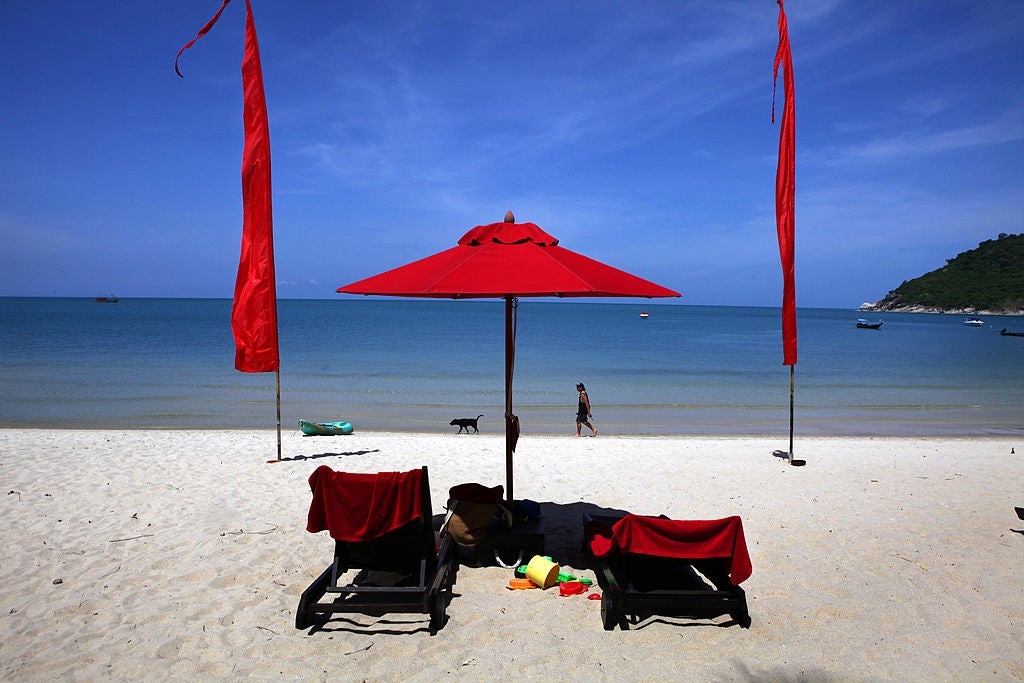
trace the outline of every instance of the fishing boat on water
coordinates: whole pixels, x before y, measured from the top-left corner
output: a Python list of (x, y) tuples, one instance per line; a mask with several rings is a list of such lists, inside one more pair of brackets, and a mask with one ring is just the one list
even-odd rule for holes
[(1024, 337), (1024, 332), (1016, 332), (1010, 331), (1005, 328), (1003, 328), (1000, 333), (1001, 336), (1009, 336)]
[(96, 297), (95, 300), (96, 303), (118, 303), (118, 297), (114, 295), (111, 295), (106, 297)]
[(874, 322), (870, 322), (867, 320), (862, 318), (857, 320), (856, 325), (857, 328), (866, 329), (873, 329), (877, 330), (881, 328), (883, 321), (881, 320)]
[(969, 317), (963, 322), (963, 326), (980, 327), (984, 326), (984, 321), (978, 318), (974, 317)]

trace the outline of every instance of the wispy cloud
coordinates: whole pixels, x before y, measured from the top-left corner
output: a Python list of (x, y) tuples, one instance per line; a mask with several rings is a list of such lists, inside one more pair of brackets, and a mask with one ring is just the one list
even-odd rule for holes
[(424, 57), (416, 45), (395, 47), (396, 40), (417, 32), (409, 26), (414, 19), (351, 36), (342, 28), (297, 53), (295, 60), (312, 69), (335, 63), (342, 65), (312, 107), (297, 102), (286, 117), (289, 128), (316, 132), (296, 149), (345, 181), (368, 182), (371, 175), (387, 181), (424, 179), (424, 175), (460, 182), (506, 163), (552, 158), (583, 146), (583, 154), (620, 149), (654, 134), (660, 129), (700, 117), (749, 92), (760, 79), (737, 74), (733, 62), (758, 45), (754, 23), (774, 14), (754, 11), (755, 2), (709, 8), (699, 26), (680, 20), (689, 14), (680, 11), (669, 29), (662, 15), (642, 11), (624, 12), (621, 21), (579, 14), (577, 32), (560, 42), (543, 42), (530, 33), (539, 30), (535, 22), (500, 21), (496, 15), (482, 21), (501, 28), (443, 48), (449, 58), (442, 63)]
[(904, 163), (913, 157), (938, 154), (946, 152), (996, 145), (1024, 140), (1024, 107), (1019, 106), (1004, 113), (997, 118), (986, 123), (939, 130), (934, 127), (930, 130), (915, 129), (896, 135), (875, 137), (852, 143), (844, 147), (813, 151), (805, 157), (806, 161), (826, 165), (833, 165), (853, 161), (869, 161), (873, 163)]

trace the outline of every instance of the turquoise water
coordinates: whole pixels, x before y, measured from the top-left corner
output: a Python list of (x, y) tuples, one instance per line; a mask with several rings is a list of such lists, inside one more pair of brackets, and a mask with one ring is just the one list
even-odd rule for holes
[[(577, 380), (587, 383), (598, 428), (607, 434), (788, 434), (789, 368), (781, 364), (779, 309), (666, 305), (646, 301), (624, 304), (523, 300), (519, 307), (514, 401), (524, 434), (574, 432)], [(98, 304), (86, 299), (0, 299), (0, 426), (143, 428), (273, 427), (276, 421), (274, 375), (235, 372), (229, 300), (122, 299), (116, 304)], [(360, 430), (454, 431), (449, 420), (484, 413), (480, 430), (498, 434), (503, 428), (504, 305), (499, 301), (415, 301), (339, 298), (335, 300), (287, 300), (279, 302), (283, 426), (292, 430), (299, 418), (350, 421)], [(796, 434), (897, 435), (1017, 434), (1024, 431), (1024, 338), (999, 336), (1000, 328), (1024, 331), (1021, 317), (986, 317), (985, 328), (968, 328), (957, 315), (886, 314), (882, 331), (855, 329), (856, 311), (802, 308), (799, 312), (800, 356), (796, 371)]]

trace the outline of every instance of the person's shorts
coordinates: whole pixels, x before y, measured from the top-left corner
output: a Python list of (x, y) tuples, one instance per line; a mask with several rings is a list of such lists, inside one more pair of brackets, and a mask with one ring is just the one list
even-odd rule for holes
[(576, 417), (576, 422), (579, 423), (583, 423), (588, 421), (588, 416), (584, 413), (578, 413)]

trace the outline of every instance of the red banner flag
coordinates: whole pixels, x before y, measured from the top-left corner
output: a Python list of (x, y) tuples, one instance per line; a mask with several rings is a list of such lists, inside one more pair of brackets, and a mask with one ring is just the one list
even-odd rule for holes
[[(232, 312), (232, 327), (236, 344), (235, 368), (244, 372), (267, 372), (279, 370), (276, 288), (273, 245), (273, 230), (271, 188), (271, 168), (269, 130), (259, 50), (250, 1), (246, 0), (246, 30), (244, 55), (242, 63), (244, 142), (242, 165), (243, 225), (240, 259)], [(175, 61), (175, 69), (179, 76), (178, 57), (214, 26), (230, 0), (224, 0), (220, 10), (200, 31), (198, 35), (181, 49)]]
[(784, 355), (783, 365), (795, 365), (797, 361), (797, 338), (794, 265), (795, 191), (795, 103), (791, 52), (787, 21), (782, 0), (778, 0), (780, 11), (778, 21), (779, 43), (774, 63), (772, 122), (775, 122), (774, 85), (777, 81), (780, 62), (784, 68), (784, 79), (785, 97), (781, 125), (776, 184), (776, 218), (779, 248), (784, 280), (782, 310), (782, 331)]

